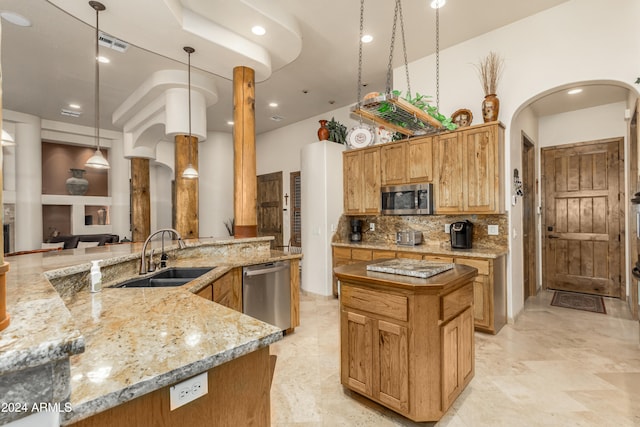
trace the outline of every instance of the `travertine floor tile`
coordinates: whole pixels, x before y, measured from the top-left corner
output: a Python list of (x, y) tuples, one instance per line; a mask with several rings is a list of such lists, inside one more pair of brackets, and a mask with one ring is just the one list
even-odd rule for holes
[(554, 292), (541, 291), (536, 297), (530, 298), (515, 324), (505, 326), (496, 336), (476, 332), (476, 373), (471, 383), (441, 420), (436, 423), (415, 423), (341, 387), (339, 376), (339, 308), (337, 299), (308, 295), (301, 295), (301, 325), (294, 333), (272, 346), (272, 353), (278, 356), (272, 391), (272, 426), (279, 427), (369, 426), (507, 427), (520, 426), (596, 426), (628, 427), (640, 425), (640, 352), (638, 322), (631, 320), (626, 303), (613, 299), (605, 299), (607, 315), (549, 306)]

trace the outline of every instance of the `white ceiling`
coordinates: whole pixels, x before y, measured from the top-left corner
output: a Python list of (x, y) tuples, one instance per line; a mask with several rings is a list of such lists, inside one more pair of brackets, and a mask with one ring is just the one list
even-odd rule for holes
[[(360, 3), (356, 0), (271, 0), (265, 11), (259, 0), (155, 0), (123, 2), (103, 0), (107, 10), (100, 13), (100, 28), (121, 40), (137, 42), (123, 54), (101, 47), (101, 53), (109, 56), (112, 62), (100, 67), (101, 127), (117, 130), (111, 119), (114, 110), (155, 71), (165, 69), (185, 69), (187, 59), (182, 47), (190, 44), (197, 50), (192, 56), (193, 73), (211, 74), (216, 81), (219, 101), (207, 110), (207, 126), (210, 131), (231, 131), (227, 121), (232, 119), (232, 82), (230, 76), (234, 66), (247, 64), (256, 68), (256, 133), (266, 132), (356, 102)], [(93, 59), (95, 13), (85, 0), (3, 0), (0, 9), (18, 12), (32, 21), (32, 27), (19, 27), (2, 20), (3, 107), (7, 109), (36, 115), (46, 119), (93, 126)], [(440, 13), (440, 44), (443, 49), (559, 4), (567, 0), (514, 1), (510, 0), (450, 0)], [(383, 90), (385, 85), (394, 2), (370, 0), (365, 5), (365, 32), (375, 35), (373, 43), (364, 46), (363, 81), (370, 90)], [(435, 13), (426, 0), (403, 0), (408, 61), (432, 54), (435, 50)], [(532, 107), (540, 115), (587, 107), (610, 102), (591, 101), (590, 91), (584, 90), (579, 103), (561, 93), (547, 95)], [(83, 116), (74, 119), (59, 114), (71, 101), (82, 105)], [(605, 87), (606, 99), (616, 102), (626, 99), (626, 91)], [(248, 32), (255, 19), (270, 31), (261, 39)], [(393, 67), (402, 64), (401, 40), (398, 35)], [(247, 54), (235, 50), (230, 41), (246, 42)], [(278, 123), (269, 118), (275, 115), (283, 117)], [(74, 13), (77, 18), (58, 8), (55, 4)], [(204, 21), (194, 20), (188, 9)], [(273, 101), (280, 105), (276, 108), (267, 107)]]

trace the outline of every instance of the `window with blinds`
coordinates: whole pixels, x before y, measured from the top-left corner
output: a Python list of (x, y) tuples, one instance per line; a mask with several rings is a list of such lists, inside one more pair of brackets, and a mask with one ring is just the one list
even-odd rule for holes
[(291, 238), (290, 243), (291, 246), (301, 247), (301, 182), (300, 171), (290, 173), (291, 208), (290, 227), (291, 227), (290, 234)]

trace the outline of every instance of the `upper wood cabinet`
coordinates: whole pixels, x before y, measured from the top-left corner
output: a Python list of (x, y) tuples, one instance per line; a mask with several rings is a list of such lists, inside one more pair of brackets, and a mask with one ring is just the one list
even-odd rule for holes
[(380, 147), (374, 147), (361, 150), (348, 151), (343, 153), (343, 177), (344, 199), (344, 213), (347, 215), (370, 214), (380, 214), (380, 182), (381, 177), (380, 168)]
[(433, 145), (435, 137), (425, 137), (408, 140), (407, 144), (408, 156), (407, 155), (408, 173), (408, 181), (412, 183), (416, 182), (418, 183), (429, 182), (433, 182)]
[(381, 186), (405, 184), (408, 180), (407, 175), (407, 146), (404, 142), (399, 144), (395, 144), (383, 145), (381, 148)]
[(487, 214), (504, 212), (504, 128), (500, 122), (491, 122), (433, 136), (426, 136), (364, 149), (343, 152), (344, 200), (344, 214), (349, 215), (380, 214), (380, 186), (433, 182), (435, 214), (452, 214), (475, 213)]
[(470, 128), (466, 130), (440, 135), (434, 143), (434, 147), (436, 169), (435, 202), (435, 213), (440, 214), (479, 213), (504, 213), (504, 199), (503, 182), (504, 156), (503, 152), (504, 134), (504, 129), (498, 122)]

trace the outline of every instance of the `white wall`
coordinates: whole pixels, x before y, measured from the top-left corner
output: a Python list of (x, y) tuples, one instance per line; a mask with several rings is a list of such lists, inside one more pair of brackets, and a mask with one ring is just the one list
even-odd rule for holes
[[(517, 114), (534, 99), (552, 91), (575, 82), (603, 81), (615, 83), (637, 91), (631, 84), (635, 79), (640, 68), (640, 40), (635, 31), (640, 15), (640, 2), (633, 0), (611, 0), (604, 6), (600, 0), (573, 0), (442, 51), (440, 57), (440, 110), (447, 115), (459, 108), (469, 108), (474, 114), (474, 123), (481, 123), (481, 105), (483, 94), (473, 64), (490, 51), (495, 51), (505, 58), (504, 74), (497, 90), (501, 103), (499, 120), (506, 124), (506, 149), (505, 175), (510, 177), (515, 163), (520, 169), (521, 147), (521, 129), (517, 128)], [(508, 316), (511, 320), (522, 310), (523, 304), (521, 292), (522, 276), (522, 226), (520, 208), (512, 209), (510, 204), (511, 184), (509, 180), (506, 184), (506, 202), (510, 216), (511, 250), (515, 254), (508, 266)], [(431, 55), (409, 64), (413, 92), (435, 94), (435, 56)], [(404, 68), (396, 68), (394, 72), (394, 89), (406, 90)], [(441, 26), (455, 25), (451, 22), (441, 22)]]
[[(301, 150), (307, 145), (318, 141), (317, 133), (320, 119), (329, 120), (333, 117), (349, 129), (359, 123), (354, 119), (350, 117), (350, 106), (336, 109), (273, 131), (257, 135), (256, 150), (257, 175), (280, 171), (283, 171), (283, 198), (285, 194), (291, 195), (289, 177), (290, 172), (301, 171), (300, 160)], [(283, 224), (283, 242), (288, 242), (290, 238), (290, 208), (284, 213)], [(342, 165), (341, 160), (335, 167), (336, 172), (342, 172)], [(301, 176), (301, 180), (307, 179)], [(302, 228), (306, 227), (303, 222)]]
[(233, 142), (232, 133), (211, 132), (207, 135), (207, 140), (199, 145), (199, 233), (200, 237), (225, 237), (229, 235), (223, 222), (234, 217), (234, 180), (233, 175), (234, 163)]

